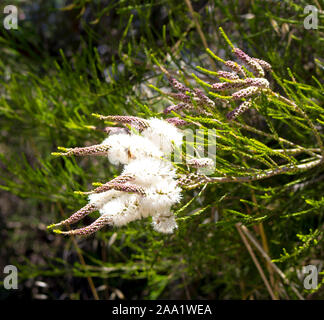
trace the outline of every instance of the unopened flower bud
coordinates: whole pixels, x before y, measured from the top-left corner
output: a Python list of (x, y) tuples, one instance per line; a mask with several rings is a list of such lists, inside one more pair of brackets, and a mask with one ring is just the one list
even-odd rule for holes
[(255, 61), (265, 70), (270, 71), (272, 68), (272, 66), (267, 62), (263, 60), (256, 58), (251, 58)]
[(232, 120), (237, 117), (251, 107), (252, 103), (252, 100), (250, 99), (246, 101), (245, 101), (232, 111), (227, 114), (227, 118), (228, 120)]
[(190, 91), (190, 89), (185, 86), (177, 80), (175, 78), (171, 77), (169, 77), (169, 81), (172, 87), (176, 90), (180, 92), (185, 93), (186, 91)]
[(180, 126), (189, 125), (187, 124), (189, 123), (184, 120), (174, 117), (175, 118), (170, 118), (166, 119), (166, 121), (176, 126)]
[(256, 76), (264, 76), (264, 71), (258, 62), (254, 60), (240, 49), (238, 48), (234, 48), (233, 51), (235, 55), (253, 70)]
[(189, 166), (197, 168), (212, 167), (214, 166), (214, 161), (212, 159), (208, 158), (192, 158), (194, 159), (190, 159), (186, 162)]
[(269, 83), (267, 79), (263, 78), (246, 78), (244, 81), (250, 86), (254, 86), (262, 88), (269, 88)]
[(230, 82), (216, 83), (213, 84), (212, 87), (215, 90), (220, 91), (232, 89), (237, 88), (241, 88), (248, 85), (246, 83), (244, 80), (238, 79), (239, 80), (234, 80)]
[(180, 103), (178, 104), (169, 106), (165, 109), (163, 110), (164, 114), (167, 114), (173, 111), (179, 111), (179, 110), (191, 108), (191, 106), (189, 104), (185, 103)]
[(240, 99), (249, 97), (254, 95), (260, 92), (260, 88), (255, 86), (251, 86), (251, 87), (246, 88), (238, 91), (232, 94), (232, 98), (235, 100), (240, 100)]
[(220, 77), (231, 80), (235, 80), (239, 79), (239, 77), (236, 73), (232, 72), (222, 71), (217, 71), (218, 77)]
[(245, 77), (246, 75), (246, 74), (243, 68), (237, 63), (233, 61), (229, 60), (225, 62), (225, 65), (236, 73), (239, 74), (240, 74)]

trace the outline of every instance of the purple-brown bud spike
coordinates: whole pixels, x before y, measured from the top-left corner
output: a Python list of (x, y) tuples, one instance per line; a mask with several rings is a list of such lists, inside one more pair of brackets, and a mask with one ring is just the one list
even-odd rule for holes
[(175, 118), (170, 118), (166, 119), (166, 121), (178, 127), (179, 126), (184, 126), (190, 124), (184, 120), (174, 117)]
[(214, 90), (219, 91), (227, 90), (232, 89), (242, 88), (249, 85), (244, 81), (246, 80), (237, 79), (239, 80), (234, 80), (230, 82), (216, 83), (213, 84), (212, 87)]
[(114, 122), (123, 123), (130, 124), (128, 125), (135, 126), (141, 129), (149, 128), (149, 123), (144, 119), (138, 117), (132, 116), (126, 116), (113, 115), (109, 116), (100, 116), (99, 118), (102, 120), (109, 120)]
[(244, 112), (250, 108), (252, 104), (252, 100), (250, 99), (246, 101), (245, 101), (232, 111), (227, 114), (227, 118), (228, 120), (232, 120), (234, 119)]
[(202, 179), (208, 179), (208, 177), (204, 176), (194, 173), (189, 173), (191, 174), (182, 175), (178, 180), (178, 185), (183, 186), (191, 185), (197, 183)]
[(255, 61), (265, 70), (270, 71), (272, 70), (272, 66), (267, 62), (263, 60), (257, 58), (253, 58), (251, 59)]
[(179, 110), (192, 108), (192, 106), (188, 104), (184, 103), (180, 102), (182, 103), (176, 104), (178, 105), (173, 105), (169, 106), (163, 110), (164, 114), (167, 114), (173, 111), (179, 111)]
[(96, 232), (112, 222), (111, 218), (108, 217), (104, 215), (95, 220), (91, 225), (78, 229), (76, 229), (68, 231), (54, 230), (54, 232), (61, 234), (70, 235), (74, 235), (87, 236), (92, 234)]
[(254, 60), (240, 49), (238, 48), (234, 48), (233, 51), (236, 56), (247, 65), (252, 69), (256, 76), (261, 76), (262, 78), (265, 74), (264, 73), (264, 71), (258, 62)]
[(131, 175), (124, 174), (119, 176), (118, 176), (111, 180), (110, 183), (123, 183), (131, 181), (135, 179), (135, 177)]
[(247, 98), (251, 96), (255, 95), (261, 91), (262, 90), (258, 87), (253, 86), (246, 88), (236, 92), (232, 94), (232, 98), (235, 100), (239, 100), (243, 98)]
[(254, 86), (262, 88), (269, 88), (269, 81), (264, 78), (247, 78), (243, 81), (250, 86)]
[(170, 96), (175, 99), (181, 101), (185, 103), (189, 103), (191, 102), (191, 98), (190, 96), (183, 93), (169, 93)]
[(168, 79), (171, 86), (176, 90), (182, 93), (186, 93), (184, 92), (189, 91), (191, 90), (185, 86), (177, 80), (175, 79), (176, 78), (170, 77)]
[(75, 223), (79, 221), (87, 215), (97, 210), (97, 209), (96, 205), (92, 204), (88, 204), (73, 214), (67, 219), (60, 222), (56, 224), (51, 225), (47, 227), (49, 229), (55, 227), (63, 226), (68, 225)]
[(236, 73), (232, 72), (222, 71), (217, 71), (218, 77), (220, 77), (231, 80), (238, 80), (239, 78), (239, 77)]
[(214, 161), (212, 159), (208, 158), (194, 158), (186, 161), (187, 165), (188, 165), (195, 168), (211, 167), (214, 166)]
[(205, 95), (203, 91), (197, 88), (194, 88), (194, 90), (195, 94), (199, 101), (198, 102), (199, 105), (201, 106), (208, 105), (209, 107), (213, 107), (215, 106), (215, 102), (210, 99)]
[(113, 189), (117, 191), (127, 192), (132, 193), (137, 193), (143, 196), (145, 196), (145, 192), (143, 188), (139, 186), (131, 184), (121, 183), (113, 183), (109, 182), (89, 192), (85, 192), (82, 194), (87, 194), (100, 193), (108, 191)]
[(68, 151), (61, 153), (52, 153), (53, 155), (70, 156), (74, 155), (75, 156), (81, 156), (92, 155), (103, 156), (107, 155), (110, 148), (110, 146), (108, 145), (101, 144), (99, 145), (95, 145), (87, 147), (80, 147), (65, 149)]
[(243, 68), (237, 63), (233, 61), (227, 60), (229, 61), (225, 61), (225, 65), (236, 73), (239, 74), (240, 74), (245, 77), (246, 75), (246, 74)]

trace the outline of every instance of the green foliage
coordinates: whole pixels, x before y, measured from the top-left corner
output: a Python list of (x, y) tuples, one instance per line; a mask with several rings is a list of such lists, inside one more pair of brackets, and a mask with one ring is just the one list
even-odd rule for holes
[[(319, 29), (306, 31), (303, 26), (305, 1), (226, 1), (191, 1), (212, 55), (205, 50), (185, 1), (75, 1), (35, 1), (42, 20), (36, 23), (34, 11), (26, 4), (17, 3), (27, 16), (17, 31), (0, 30), (0, 203), (1, 237), (6, 250), (1, 255), (1, 263), (18, 265), (22, 294), (43, 293), (50, 299), (93, 299), (87, 280), (92, 277), (100, 298), (156, 299), (160, 298), (269, 299), (269, 294), (236, 228), (238, 222), (245, 225), (288, 279), (307, 298), (323, 298), (322, 286), (308, 293), (297, 274), (306, 264), (322, 265), (323, 257), (324, 174), (322, 162), (310, 168), (302, 167), (323, 157), (322, 141), (324, 136), (323, 54), (324, 26), (323, 14), (319, 13)], [(190, 123), (190, 129), (214, 129), (217, 148), (215, 178), (247, 177), (247, 181), (204, 183), (183, 192), (183, 201), (175, 210), (180, 229), (169, 237), (152, 231), (149, 220), (138, 221), (120, 229), (104, 229), (88, 239), (64, 238), (46, 231), (46, 225), (66, 218), (85, 204), (85, 199), (72, 192), (90, 190), (92, 182), (104, 183), (119, 173), (120, 169), (99, 158), (57, 158), (50, 155), (60, 146), (71, 147), (95, 144), (104, 139), (103, 124), (90, 114), (152, 116), (164, 117), (162, 110), (176, 101), (168, 95), (170, 87), (159, 65), (167, 69), (171, 74), (191, 88), (198, 87), (216, 103), (209, 115), (187, 112), (183, 115), (175, 114)], [(252, 109), (230, 123), (225, 115), (236, 106), (230, 99), (228, 109), (219, 105), (219, 97), (212, 93), (209, 84), (218, 81), (214, 71), (222, 69), (222, 60), (233, 59), (231, 48), (219, 31), (220, 25), (233, 44), (253, 56), (272, 63), (273, 72), (267, 75), (272, 91), (255, 98)], [(276, 273), (256, 249), (257, 257), (277, 297), (297, 299), (296, 292)], [(190, 174), (186, 165), (176, 164), (180, 174)], [(44, 281), (49, 288), (44, 291), (37, 287), (36, 280)], [(94, 214), (84, 220), (86, 225), (94, 219)], [(266, 179), (253, 179), (263, 173)], [(80, 252), (86, 263), (80, 262)], [(266, 175), (277, 170), (280, 174)], [(213, 54), (222, 57), (215, 60)]]

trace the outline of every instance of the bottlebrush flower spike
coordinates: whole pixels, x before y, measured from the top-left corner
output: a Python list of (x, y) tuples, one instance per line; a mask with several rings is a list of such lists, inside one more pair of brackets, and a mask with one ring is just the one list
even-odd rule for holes
[(171, 213), (167, 212), (163, 215), (163, 214), (158, 215), (153, 217), (152, 222), (153, 220), (152, 224), (155, 231), (166, 233), (172, 233), (174, 229), (178, 228), (177, 227), (177, 223), (176, 223), (174, 215), (170, 212)]
[(60, 147), (57, 149), (62, 150), (67, 152), (57, 153), (52, 153), (52, 155), (70, 156), (74, 155), (75, 156), (96, 155), (98, 155), (103, 156), (107, 154), (109, 149), (110, 149), (110, 146), (105, 144), (100, 144), (102, 145), (95, 145), (88, 147), (65, 148)]
[(210, 167), (214, 167), (214, 165), (215, 165), (213, 160), (209, 158), (194, 158), (192, 159), (188, 159), (186, 163), (190, 166), (196, 168)]
[(252, 60), (256, 61), (263, 69), (268, 71), (272, 70), (272, 66), (267, 62), (263, 60), (256, 58), (252, 58)]
[(215, 102), (213, 101), (204, 94), (203, 91), (197, 88), (194, 88), (193, 90), (196, 98), (195, 99), (196, 103), (202, 107), (205, 105), (208, 105), (210, 107), (215, 107)]
[(238, 48), (234, 48), (233, 51), (236, 56), (254, 71), (255, 75), (259, 77), (263, 77), (265, 74), (263, 69), (260, 64), (245, 53), (240, 49)]
[(185, 93), (190, 91), (190, 89), (185, 86), (180, 82), (176, 79), (175, 78), (168, 75), (168, 79), (170, 84), (175, 90), (185, 94)]
[(145, 192), (143, 188), (132, 184), (126, 183), (113, 183), (109, 182), (97, 188), (92, 191), (86, 192), (81, 192), (81, 194), (86, 194), (84, 195), (90, 194), (106, 192), (106, 191), (114, 189), (115, 190), (125, 192), (133, 193), (137, 193), (143, 195), (145, 195)]
[(95, 204), (88, 204), (76, 212), (67, 219), (60, 222), (56, 224), (51, 224), (53, 225), (48, 226), (48, 229), (61, 226), (70, 225), (79, 221), (87, 215), (97, 210), (97, 208)]
[(178, 127), (179, 126), (184, 126), (190, 124), (186, 121), (175, 117), (174, 118), (170, 118), (166, 119), (166, 121)]
[(237, 63), (233, 61), (229, 60), (227, 61), (225, 61), (225, 65), (232, 70), (237, 74), (239, 74), (244, 77), (246, 76), (246, 74), (243, 68)]
[(170, 96), (177, 100), (181, 101), (185, 103), (189, 103), (191, 102), (191, 98), (190, 96), (180, 92), (181, 93), (169, 93)]
[(238, 91), (232, 94), (232, 98), (235, 100), (239, 100), (245, 98), (250, 97), (254, 95), (255, 95), (260, 92), (260, 88), (255, 86), (251, 86), (251, 87), (246, 88)]
[[(252, 70), (255, 77), (247, 77), (244, 67), (233, 61), (225, 61), (215, 55), (209, 51), (217, 60), (222, 62), (226, 66), (233, 70), (233, 72), (222, 71), (218, 71), (217, 75), (223, 82), (215, 83), (211, 85), (211, 89), (218, 91), (225, 91), (229, 90), (232, 94), (230, 96), (226, 95), (220, 95), (213, 92), (211, 94), (218, 98), (226, 101), (233, 100), (249, 99), (240, 104), (237, 108), (227, 114), (227, 117), (230, 121), (240, 115), (252, 106), (252, 97), (261, 94), (263, 90), (268, 90), (270, 86), (268, 80), (264, 78), (265, 70), (271, 70), (271, 65), (263, 60), (251, 57), (238, 48), (236, 48), (231, 44), (234, 53), (237, 57), (239, 59)], [(239, 77), (243, 75), (243, 79)]]
[(217, 71), (218, 77), (220, 77), (231, 80), (235, 80), (239, 79), (239, 76), (234, 72), (221, 71)]
[(74, 235), (87, 236), (92, 234), (96, 232), (108, 224), (111, 223), (111, 218), (107, 216), (101, 216), (90, 225), (86, 227), (79, 229), (72, 230), (68, 231), (62, 231), (57, 229), (53, 230), (54, 232), (59, 234)]
[[(123, 175), (116, 178), (115, 178), (109, 182), (104, 184), (102, 184), (95, 189), (91, 191), (87, 192), (81, 192), (82, 195), (83, 194), (88, 194), (99, 193), (107, 191), (113, 189), (118, 190), (118, 187), (117, 188), (114, 188), (115, 185), (120, 186), (127, 182), (131, 181), (135, 179), (133, 176), (127, 175)], [(81, 193), (80, 192), (76, 192), (79, 193)]]
[(114, 122), (123, 123), (130, 124), (128, 125), (134, 126), (141, 130), (148, 127), (148, 124), (145, 119), (142, 119), (138, 117), (132, 116), (121, 116), (117, 115), (105, 116), (97, 114), (91, 114), (94, 116), (100, 119), (101, 120), (109, 120)]
[(87, 193), (89, 202), (87, 205), (62, 222), (49, 226), (49, 228), (67, 226), (80, 220), (87, 215), (97, 210), (102, 215), (88, 227), (66, 231), (54, 230), (54, 232), (69, 235), (90, 235), (106, 225), (117, 226), (122, 226), (132, 221), (151, 216), (153, 228), (157, 231), (164, 233), (171, 233), (178, 227), (171, 209), (173, 205), (181, 200), (181, 189), (178, 185), (175, 169), (170, 161), (162, 156), (169, 156), (175, 146), (179, 147), (182, 143), (182, 132), (169, 122), (158, 118), (143, 119), (135, 117), (117, 116), (99, 117), (103, 119), (107, 119), (123, 123), (134, 124), (142, 129), (140, 133), (119, 131), (105, 139), (101, 145), (84, 148), (65, 149), (66, 152), (60, 155), (85, 155), (103, 152), (113, 164), (124, 164), (124, 169), (120, 176), (102, 185)]
[(212, 87), (214, 90), (221, 91), (225, 90), (236, 89), (252, 86), (254, 86), (262, 88), (269, 88), (269, 83), (266, 79), (262, 78), (247, 78), (243, 79), (229, 80), (228, 82), (218, 83), (213, 84)]
[(243, 87), (248, 86), (248, 85), (244, 80), (238, 79), (237, 80), (229, 81), (231, 82), (216, 83), (212, 85), (212, 89), (219, 91), (227, 90), (232, 89), (242, 88)]
[(237, 117), (251, 107), (252, 103), (252, 100), (250, 99), (245, 101), (244, 102), (232, 111), (227, 114), (227, 119), (230, 120), (231, 120)]
[(171, 105), (164, 109), (164, 114), (167, 114), (172, 112), (173, 111), (179, 111), (185, 109), (189, 109), (193, 107), (190, 104), (181, 102), (181, 103), (175, 105)]
[(266, 89), (267, 88), (269, 88), (269, 83), (267, 79), (263, 78), (247, 78), (243, 80), (248, 86), (254, 86)]

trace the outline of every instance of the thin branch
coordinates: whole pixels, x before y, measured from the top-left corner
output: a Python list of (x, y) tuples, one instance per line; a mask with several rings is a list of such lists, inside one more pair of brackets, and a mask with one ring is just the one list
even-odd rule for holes
[(190, 181), (187, 183), (188, 177), (184, 176), (182, 180), (180, 178), (180, 184), (182, 184), (184, 188), (191, 189), (196, 188), (202, 184), (209, 183), (226, 183), (231, 182), (242, 183), (260, 180), (284, 173), (292, 173), (296, 172), (300, 170), (307, 170), (312, 168), (322, 163), (322, 158), (317, 160), (309, 162), (303, 164), (287, 166), (288, 165), (281, 166), (273, 169), (265, 170), (261, 173), (250, 176), (228, 177), (217, 177), (197, 176), (193, 176), (193, 178), (199, 179), (199, 180), (190, 184)]
[[(208, 49), (208, 45), (205, 37), (198, 20), (194, 11), (190, 0), (185, 0), (187, 6), (192, 17), (198, 33), (200, 37), (202, 42), (205, 49)], [(214, 61), (211, 57), (210, 60), (213, 67), (215, 70), (217, 69)]]
[(235, 225), (251, 257), (258, 270), (263, 281), (273, 301), (274, 300), (278, 300), (276, 296), (275, 296), (271, 287), (255, 255), (251, 247), (243, 233), (242, 233), (240, 224), (237, 224)]
[(272, 95), (276, 97), (280, 100), (293, 107), (295, 111), (296, 111), (302, 115), (306, 120), (308, 124), (313, 132), (317, 141), (319, 147), (320, 147), (322, 155), (322, 158), (324, 158), (324, 147), (323, 142), (318, 131), (306, 113), (295, 103), (287, 98), (284, 97), (279, 94), (274, 92), (271, 90), (269, 90)]
[[(260, 234), (261, 235), (262, 243), (263, 248), (268, 255), (269, 255), (270, 250), (269, 249), (267, 238), (264, 228), (263, 224), (261, 221), (258, 225)], [(269, 274), (270, 282), (272, 286), (275, 286), (274, 290), (276, 294), (276, 287), (273, 268), (271, 266), (267, 261), (266, 264)], [(256, 205), (255, 209), (258, 215), (260, 216), (260, 213), (258, 209), (258, 205), (254, 190), (252, 188), (251, 190), (251, 197), (254, 204)]]
[[(77, 243), (75, 238), (72, 234), (71, 239), (75, 248), (81, 264), (82, 266), (86, 267), (86, 264), (80, 248)], [(89, 276), (87, 276), (87, 280), (90, 288), (95, 300), (99, 300), (99, 297), (93, 282), (92, 278)], [(59, 205), (59, 209), (62, 216), (64, 216), (64, 213), (62, 208), (60, 204)], [(68, 228), (69, 229), (70, 229), (69, 225)]]
[(285, 275), (276, 265), (262, 248), (258, 242), (249, 231), (246, 226), (242, 225), (244, 224), (239, 223), (241, 229), (249, 239), (252, 243), (260, 252), (267, 262), (269, 262), (274, 270), (275, 271), (276, 271), (283, 280), (285, 284), (289, 285), (294, 292), (298, 297), (300, 300), (304, 300), (303, 296), (302, 296)]
[[(276, 137), (275, 135), (261, 131), (255, 128), (250, 126), (236, 121), (232, 121), (231, 124), (242, 127), (244, 129), (258, 134), (264, 136), (271, 138), (280, 142), (285, 143), (289, 145), (299, 149), (310, 155), (318, 157), (319, 155), (315, 153), (314, 153), (312, 149), (308, 149), (303, 147), (288, 140), (280, 137)], [(218, 122), (218, 120), (214, 119), (212, 119), (216, 122)]]

